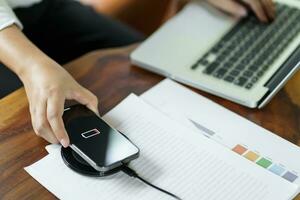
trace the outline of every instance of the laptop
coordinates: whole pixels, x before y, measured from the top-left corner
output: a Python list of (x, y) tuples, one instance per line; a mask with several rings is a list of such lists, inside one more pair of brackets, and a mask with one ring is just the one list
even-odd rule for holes
[(251, 108), (263, 108), (295, 72), (299, 69), (300, 63), (300, 0), (276, 0), (276, 19), (270, 24), (262, 24), (252, 13), (241, 19), (237, 19), (218, 10), (203, 1), (190, 3), (180, 12), (166, 23), (135, 50), (130, 56), (133, 63), (141, 67), (210, 93), (227, 99)]

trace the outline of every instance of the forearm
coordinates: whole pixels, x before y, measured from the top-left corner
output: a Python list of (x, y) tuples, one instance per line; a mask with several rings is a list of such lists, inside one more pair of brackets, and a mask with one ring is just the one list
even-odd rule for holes
[(46, 55), (33, 44), (22, 32), (16, 25), (12, 25), (0, 31), (0, 61), (13, 71), (22, 79), (23, 74), (25, 73), (28, 68), (38, 65), (49, 59)]

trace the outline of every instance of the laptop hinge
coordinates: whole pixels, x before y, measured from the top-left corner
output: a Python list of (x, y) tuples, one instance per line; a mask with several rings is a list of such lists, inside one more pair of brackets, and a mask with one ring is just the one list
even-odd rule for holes
[(280, 90), (293, 74), (299, 69), (300, 63), (300, 46), (297, 47), (297, 48), (282, 65), (275, 73), (266, 83), (264, 87), (268, 88), (268, 91), (258, 103), (258, 108), (261, 108), (268, 103), (273, 96)]

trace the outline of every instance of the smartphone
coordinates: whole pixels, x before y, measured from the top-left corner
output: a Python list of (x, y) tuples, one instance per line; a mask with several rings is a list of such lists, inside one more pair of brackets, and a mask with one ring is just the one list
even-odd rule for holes
[(93, 111), (89, 110), (85, 105), (77, 105), (71, 106), (65, 109), (63, 116), (64, 124), (70, 140), (70, 147), (82, 158), (97, 171), (103, 172), (107, 172), (116, 168), (137, 158), (139, 155), (139, 148), (131, 142), (125, 135), (113, 128), (102, 119), (96, 115)]

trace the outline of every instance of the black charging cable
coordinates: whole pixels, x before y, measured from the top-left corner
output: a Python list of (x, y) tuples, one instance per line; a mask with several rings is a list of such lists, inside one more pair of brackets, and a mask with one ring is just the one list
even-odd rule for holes
[(138, 175), (137, 172), (132, 169), (125, 164), (123, 164), (122, 171), (126, 174), (131, 177), (137, 178), (138, 179), (147, 185), (148, 185), (168, 195), (174, 198), (174, 199), (181, 200), (182, 200), (182, 199), (174, 194), (163, 189), (159, 187), (154, 185), (148, 181)]

